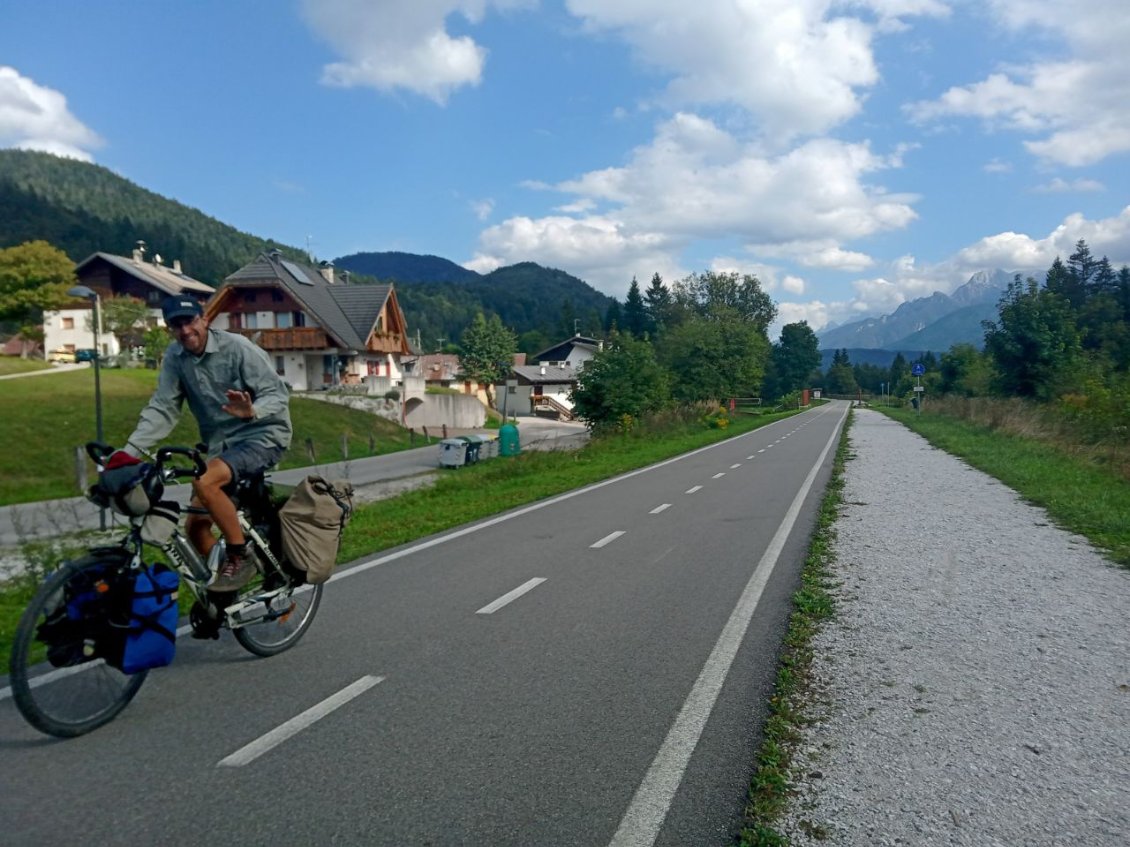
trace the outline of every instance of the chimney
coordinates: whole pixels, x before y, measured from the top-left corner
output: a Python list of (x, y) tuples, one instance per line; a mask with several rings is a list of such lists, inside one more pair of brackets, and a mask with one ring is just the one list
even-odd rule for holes
[(544, 376), (545, 374), (546, 376), (546, 368), (544, 365), (540, 367), (540, 374)]
[(138, 240), (132, 253), (133, 261), (139, 263), (143, 261), (143, 257), (146, 250), (146, 243), (142, 240)]
[(276, 261), (281, 260), (281, 251), (277, 249), (272, 249), (268, 254), (270, 258)]
[(172, 268), (174, 273), (181, 274), (182, 272), (181, 264), (179, 259), (174, 259)]
[(350, 273), (348, 269), (343, 269), (341, 276), (341, 284), (345, 285), (349, 284)]
[(319, 272), (328, 284), (334, 284), (334, 268), (331, 262), (327, 261), (322, 261), (319, 266)]

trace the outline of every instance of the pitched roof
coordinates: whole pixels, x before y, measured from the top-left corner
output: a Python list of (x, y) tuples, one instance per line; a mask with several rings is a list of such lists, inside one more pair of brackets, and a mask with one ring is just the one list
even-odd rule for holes
[[(555, 361), (567, 358), (568, 352), (575, 347), (590, 350), (594, 352), (599, 349), (599, 342), (593, 338), (582, 336), (578, 334), (568, 340), (557, 343), (531, 357), (536, 361), (546, 360)], [(566, 355), (560, 355), (563, 350)]]
[(388, 284), (365, 285), (332, 284), (326, 281), (318, 269), (305, 264), (282, 259), (261, 253), (257, 259), (225, 278), (224, 286), (256, 281), (278, 281), (341, 346), (356, 350), (363, 350), (392, 288)]
[(160, 264), (124, 257), (102, 252), (95, 252), (76, 265), (76, 274), (88, 265), (97, 260), (102, 260), (167, 294), (180, 294), (187, 291), (209, 296), (214, 293), (214, 288), (170, 267)]
[(533, 366), (516, 366), (512, 369), (515, 374), (533, 384), (546, 384), (573, 383), (577, 381), (577, 371), (573, 368), (565, 366), (535, 365)]

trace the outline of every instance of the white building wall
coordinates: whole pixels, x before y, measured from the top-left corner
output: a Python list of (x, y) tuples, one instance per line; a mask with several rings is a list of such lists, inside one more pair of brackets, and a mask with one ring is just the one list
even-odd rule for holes
[[(89, 349), (94, 346), (93, 329), (91, 325), (93, 313), (91, 309), (66, 309), (44, 313), (44, 350), (49, 355), (52, 351), (62, 348), (70, 350)], [(99, 335), (99, 344), (102, 356), (114, 356), (120, 352), (118, 341), (113, 335), (100, 330)], [(65, 326), (69, 318), (71, 325), (70, 329)], [(160, 312), (156, 310), (155, 314), (159, 316)]]

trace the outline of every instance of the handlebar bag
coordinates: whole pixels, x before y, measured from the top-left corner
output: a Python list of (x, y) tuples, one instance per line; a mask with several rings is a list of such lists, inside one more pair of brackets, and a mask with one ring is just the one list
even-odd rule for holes
[(293, 567), (304, 574), (307, 583), (314, 584), (325, 582), (332, 574), (339, 549), (341, 536), (352, 515), (353, 507), (353, 488), (347, 480), (328, 481), (317, 475), (309, 475), (295, 490), (279, 511), (283, 555)]

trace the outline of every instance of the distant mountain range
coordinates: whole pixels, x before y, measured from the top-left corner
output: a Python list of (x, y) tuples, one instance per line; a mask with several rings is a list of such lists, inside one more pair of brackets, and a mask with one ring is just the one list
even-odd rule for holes
[(828, 328), (817, 333), (821, 350), (860, 349), (945, 352), (957, 343), (969, 343), (981, 349), (985, 341), (981, 321), (996, 319), (1000, 297), (1016, 274), (1042, 276), (1042, 271), (1029, 270), (1009, 271), (997, 269), (973, 274), (967, 282), (949, 295), (939, 292), (901, 304), (893, 313)]

